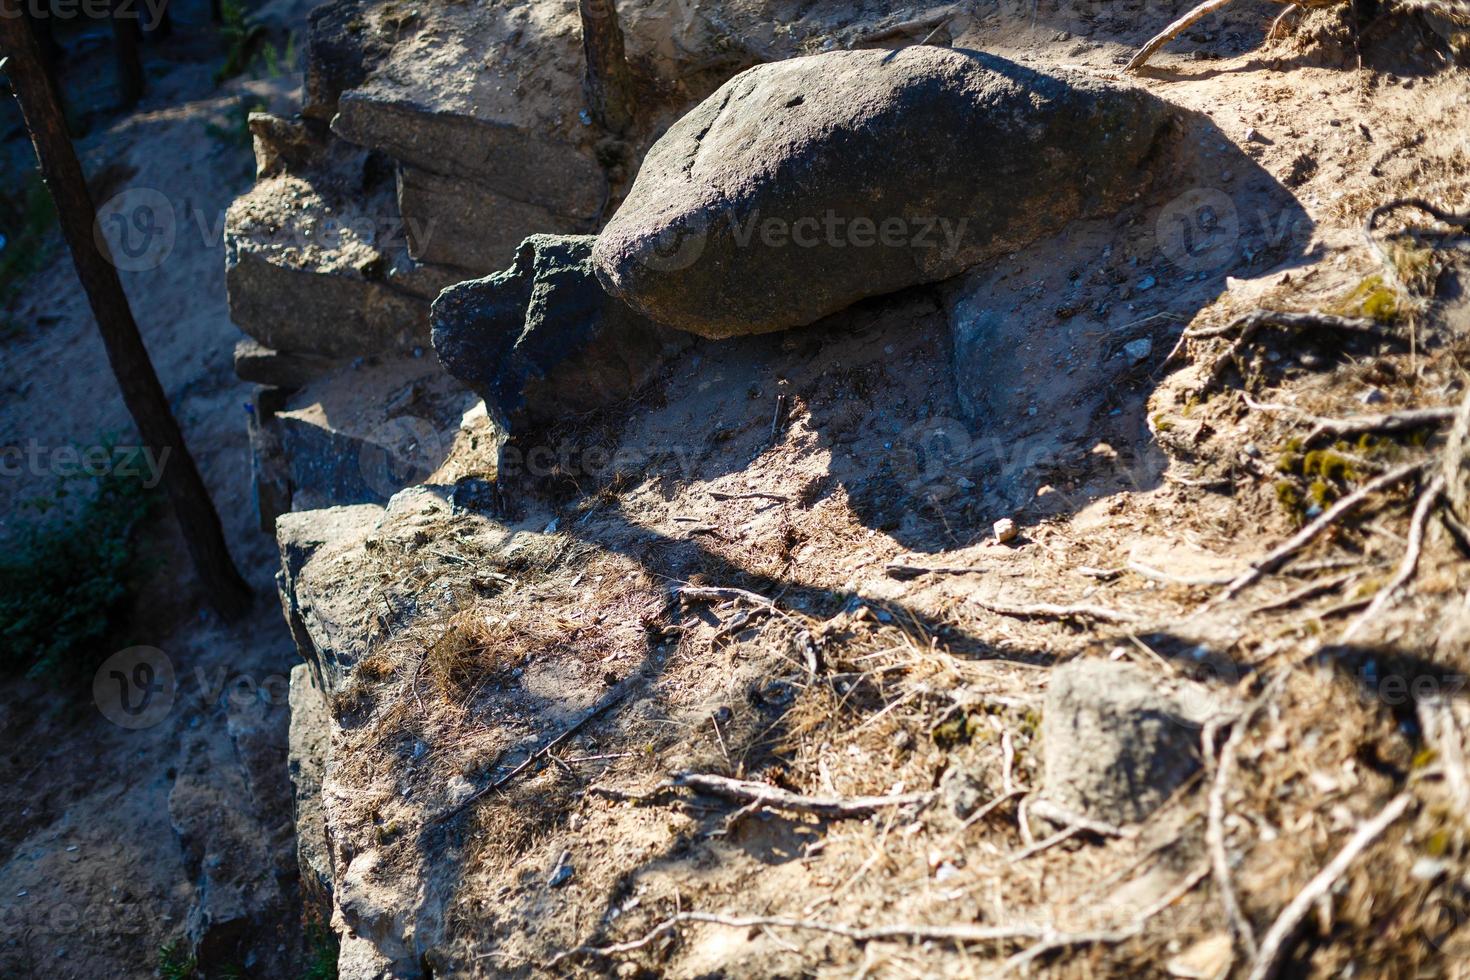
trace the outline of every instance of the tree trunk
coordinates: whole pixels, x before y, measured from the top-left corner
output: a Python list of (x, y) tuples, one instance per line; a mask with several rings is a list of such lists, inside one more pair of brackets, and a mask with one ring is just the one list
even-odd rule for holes
[(9, 58), (5, 65), (35, 147), (43, 176), (56, 205), (59, 223), (87, 297), (126, 405), (144, 442), (168, 462), (162, 469), (162, 481), (211, 604), (227, 620), (244, 615), (250, 604), (250, 590), (231, 560), (218, 517), (172, 413), (142, 341), (105, 240), (94, 234), (95, 210), (53, 90), (41, 64), (38, 45), (19, 9), (19, 0), (0, 0), (0, 49)]
[(141, 26), (136, 14), (137, 7), (132, 4), (123, 4), (118, 0), (112, 0), (109, 10), (114, 38), (117, 84), (124, 108), (131, 108), (141, 99), (144, 87), (144, 76), (140, 53)]
[(610, 133), (623, 133), (631, 125), (633, 114), (631, 78), (626, 59), (623, 36), (618, 20), (614, 0), (579, 0), (586, 71), (584, 82), (591, 113), (595, 121)]

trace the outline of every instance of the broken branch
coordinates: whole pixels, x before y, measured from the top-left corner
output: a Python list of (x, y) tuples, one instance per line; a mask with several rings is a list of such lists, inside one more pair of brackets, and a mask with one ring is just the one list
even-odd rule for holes
[(1411, 409), (1379, 414), (1363, 414), (1337, 418), (1316, 415), (1291, 406), (1258, 402), (1246, 396), (1246, 403), (1253, 409), (1270, 413), (1288, 415), (1314, 425), (1313, 429), (1302, 441), (1302, 446), (1308, 446), (1325, 436), (1344, 436), (1375, 432), (1403, 432), (1452, 421), (1458, 409), (1454, 406), (1447, 406)]
[(1132, 73), (1141, 69), (1162, 46), (1182, 33), (1195, 23), (1211, 13), (1228, 5), (1232, 0), (1205, 0), (1166, 27), (1158, 34), (1149, 40), (1129, 62), (1125, 67), (1125, 71)]
[(1086, 604), (1066, 605), (1044, 604), (1007, 605), (975, 598), (970, 600), (981, 608), (998, 614), (1018, 618), (1061, 619), (1091, 619), (1108, 623), (1132, 623), (1140, 621), (1138, 616), (1129, 613)]
[(1248, 980), (1270, 980), (1280, 968), (1281, 961), (1302, 921), (1318, 901), (1327, 897), (1337, 882), (1356, 858), (1365, 849), (1407, 810), (1414, 797), (1404, 791), (1391, 800), (1377, 816), (1363, 824), (1327, 866), (1323, 868), (1281, 912), (1271, 926), (1262, 942), (1259, 954), (1255, 957)]
[(1224, 589), (1206, 608), (1228, 601), (1265, 576), (1278, 570), (1297, 553), (1364, 502), (1373, 494), (1389, 488), (1408, 479), (1422, 470), (1426, 464), (1420, 461), (1401, 466), (1377, 477), (1341, 499), (1281, 545), (1253, 563), (1253, 567), (1239, 576)]
[(1415, 574), (1422, 551), (1428, 519), (1444, 488), (1443, 476), (1436, 475), (1422, 491), (1412, 516), (1406, 550), (1398, 568), (1391, 580), (1377, 592), (1369, 606), (1357, 617), (1343, 633), (1341, 642), (1348, 642), (1396, 598), (1399, 592)]

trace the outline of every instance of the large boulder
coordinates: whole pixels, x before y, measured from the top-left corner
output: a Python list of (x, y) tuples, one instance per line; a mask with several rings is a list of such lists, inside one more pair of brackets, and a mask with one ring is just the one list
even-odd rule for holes
[(626, 398), (651, 379), (666, 362), (692, 341), (687, 335), (660, 326), (638, 315), (603, 290), (592, 270), (593, 237), (534, 235), (522, 242), (511, 268), (483, 279), (461, 283), (444, 291), (432, 306), (432, 343), (445, 369), (483, 398), (488, 412), (503, 432), (515, 433), (610, 405)]
[(1050, 233), (1079, 217), (1113, 211), (1138, 191), (1141, 170), (1169, 116), (1169, 106), (1143, 91), (1076, 74), (1049, 76), (984, 53), (920, 46), (896, 51), (841, 51), (759, 66), (738, 75), (671, 128), (651, 149), (625, 202), (599, 237), (593, 257), (600, 280), (627, 304), (660, 322), (716, 339), (807, 324), (865, 297), (944, 279)]

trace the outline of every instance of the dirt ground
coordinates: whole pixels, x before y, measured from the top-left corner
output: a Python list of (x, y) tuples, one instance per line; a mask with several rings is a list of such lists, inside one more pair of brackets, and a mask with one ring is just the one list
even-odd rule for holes
[[(1267, 688), (1273, 696), (1239, 724), (1234, 781), (1221, 781), (1232, 881), (1256, 936), (1365, 820), (1407, 786), (1417, 803), (1314, 909), (1293, 960), (1303, 975), (1442, 975), (1464, 968), (1465, 815), (1412, 707), (1382, 696), (1380, 679), (1462, 676), (1466, 564), (1436, 521), (1413, 589), (1341, 656), (1322, 656), (1401, 560), (1415, 497), (1400, 489), (1235, 601), (1202, 610), (1221, 586), (1309, 519), (1314, 482), (1291, 442), (1302, 430), (1290, 413), (1252, 410), (1239, 393), (1332, 416), (1359, 412), (1370, 388), (1385, 399), (1373, 409), (1457, 402), (1465, 390), (1465, 281), (1450, 261), (1411, 346), (1270, 334), (1219, 391), (1199, 374), (1224, 341), (1189, 343), (1177, 364), (1162, 363), (1184, 326), (1212, 327), (1259, 303), (1314, 309), (1348, 303), (1376, 266), (1359, 232), (1367, 208), (1409, 192), (1464, 210), (1470, 166), (1468, 78), (1389, 23), (1364, 40), (1364, 69), (1336, 12), (1313, 13), (1292, 39), (1263, 41), (1274, 6), (1244, 2), (1176, 41), (1143, 80), (1155, 93), (1209, 117), (1178, 150), (1180, 183), (1150, 190), (1123, 215), (1039, 244), (963, 284), (974, 303), (1003, 310), (1021, 332), (1006, 363), (1026, 391), (988, 391), (989, 427), (972, 432), (948, 383), (950, 287), (879, 300), (792, 335), (698, 347), (647, 400), (548, 439), (582, 457), (520, 486), (507, 516), (465, 513), (430, 491), (403, 499), (367, 549), (330, 568), (361, 588), (366, 656), (333, 707), (341, 726), (328, 779), (339, 795), (341, 894), (348, 924), (405, 943), (432, 935), (423, 963), (451, 975), (973, 976), (1037, 966), (1063, 977), (1243, 972), (1209, 855), (1211, 769), (1133, 836), (1052, 838), (1020, 805), (1039, 778), (1038, 714), (1051, 664), (1079, 655), (1135, 660), (1163, 676), (1196, 677), (1236, 712)], [(260, 603), (246, 624), (219, 626), (191, 590), (171, 524), (159, 521), (149, 544), (163, 558), (137, 617), (136, 641), (165, 650), (182, 677), (178, 707), (151, 729), (122, 730), (97, 713), (87, 692), (18, 684), (0, 705), (2, 842), (0, 967), (23, 976), (149, 976), (198, 895), (169, 813), (180, 774), (202, 778), (236, 751), (218, 671), (268, 692), (296, 658), (273, 598), (274, 544), (255, 528), (218, 233), (198, 235), (249, 182), (249, 152), (204, 130), (232, 123), (239, 87), (217, 90), (204, 61), (163, 72), (138, 114), (100, 127), (81, 144), (93, 168), (121, 162), (126, 186), (158, 188), (185, 219), (168, 262), (123, 276), (147, 341)], [(86, 443), (127, 425), (69, 266), (58, 259), (26, 289), (27, 331), (4, 342), (0, 442)], [(1174, 12), (1155, 4), (985, 6), (963, 43), (1029, 62), (1107, 72)], [(715, 774), (827, 797), (925, 795), (848, 820), (759, 809), (661, 784), (678, 772)], [(603, 710), (541, 766), (466, 800), (592, 709)], [(1329, 493), (1440, 444), (1393, 441)], [(1168, 215), (1193, 216), (1210, 203), (1222, 251), (1185, 237)], [(1127, 618), (1015, 613), (1039, 603), (1091, 605)], [(995, 928), (996, 939), (953, 943), (927, 926)], [(6, 512), (45, 481), (0, 481)], [(991, 522), (1009, 516), (1022, 527), (1013, 543), (989, 541)], [(1134, 364), (1123, 346), (1144, 338), (1152, 353)], [(290, 84), (260, 82), (266, 102)]]
[[(401, 962), (453, 976), (978, 976), (1038, 969), (1053, 976), (1247, 976), (1278, 915), (1365, 821), (1384, 813), (1388, 828), (1313, 905), (1286, 957), (1290, 976), (1464, 975), (1465, 818), (1449, 741), (1461, 702), (1392, 692), (1412, 684), (1446, 696), (1466, 669), (1466, 561), (1442, 523), (1410, 521), (1425, 483), (1400, 482), (1268, 575), (1225, 587), (1369, 477), (1439, 452), (1440, 435), (1336, 443), (1336, 456), (1309, 455), (1309, 417), (1458, 404), (1467, 387), (1464, 241), (1445, 238), (1432, 275), (1397, 300), (1413, 335), (1354, 337), (1263, 331), (1235, 362), (1209, 331), (1254, 308), (1373, 313), (1380, 266), (1361, 233), (1369, 208), (1409, 193), (1461, 210), (1470, 202), (1470, 107), (1465, 70), (1443, 66), (1418, 27), (1389, 19), (1362, 36), (1363, 69), (1340, 11), (1313, 12), (1289, 39), (1263, 40), (1274, 7), (1243, 4), (1191, 31), (1142, 76), (1150, 90), (1205, 117), (1181, 126), (1174, 171), (1115, 220), (1078, 226), (962, 282), (868, 303), (799, 332), (696, 347), (652, 394), (619, 412), (537, 438), (502, 471), (507, 511), (491, 517), (432, 485), (405, 496), (304, 576), (302, 594), (348, 596), (329, 623), (358, 665), (332, 704), (339, 725), (326, 778), (343, 925)], [(1167, 685), (1201, 684), (1214, 708), (1199, 775), (1135, 832), (1060, 830), (1026, 811), (1040, 778), (1039, 712), (1051, 666), (1078, 656), (1134, 661)], [(1148, 5), (1037, 6), (994, 10), (958, 41), (1037, 65), (1071, 64), (1108, 74), (1168, 16)], [(1004, 312), (999, 334), (976, 370), (981, 425), (967, 427), (951, 384), (945, 311), (958, 302)], [(822, 798), (892, 797), (853, 815), (740, 805), (711, 775)], [(1408, 592), (1372, 606), (1420, 532), (1426, 545)], [(1014, 541), (993, 541), (991, 523), (1008, 517), (1021, 527)], [(1168, 357), (1186, 326), (1202, 334)]]

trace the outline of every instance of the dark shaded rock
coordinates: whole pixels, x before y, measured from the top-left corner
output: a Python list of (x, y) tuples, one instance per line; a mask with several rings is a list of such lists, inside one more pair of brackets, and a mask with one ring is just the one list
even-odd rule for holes
[(362, 84), (373, 67), (391, 51), (391, 35), (385, 37), (371, 8), (358, 0), (329, 0), (311, 11), (308, 22), (303, 112), (307, 115), (328, 122), (336, 112), (338, 99), (343, 91)]
[(289, 472), (277, 429), (271, 422), (276, 412), (283, 408), (290, 391), (281, 388), (261, 387), (255, 390), (248, 415), (247, 432), (251, 455), (251, 481), (259, 529), (273, 534), (276, 518), (290, 510), (291, 490)]
[(255, 154), (257, 178), (305, 168), (329, 152), (330, 132), (323, 123), (300, 117), (287, 117), (265, 112), (253, 112), (246, 118)]
[(1126, 662), (1082, 658), (1053, 669), (1045, 703), (1042, 730), (1045, 772), (1040, 798), (1088, 818), (1114, 824), (1134, 823), (1147, 817), (1199, 768), (1199, 742), (1202, 723), (1218, 707), (1215, 699), (1201, 685), (1189, 684), (1168, 692), (1145, 670)]
[(920, 46), (897, 51), (842, 51), (759, 66), (739, 75), (673, 126), (651, 149), (625, 202), (600, 236), (593, 257), (602, 282), (629, 305), (659, 322), (717, 339), (807, 324), (863, 298), (946, 278), (1052, 232), (1078, 217), (1114, 211), (1144, 183), (1141, 171), (1169, 117), (1169, 106), (1145, 92), (1079, 75), (1049, 76), (988, 54)]
[(323, 921), (330, 919), (332, 904), (332, 863), (323, 814), (321, 792), (332, 729), (332, 721), (323, 692), (314, 685), (310, 667), (302, 662), (291, 669), (289, 687), (290, 723), (289, 730), (288, 771), (292, 786), (298, 860), (303, 904), (308, 913)]
[(483, 398), (490, 416), (504, 431), (514, 433), (617, 403), (651, 380), (668, 359), (692, 342), (687, 335), (656, 325), (605, 293), (592, 271), (593, 237), (535, 235), (522, 242), (512, 266), (503, 272), (446, 289), (434, 303), (431, 317), (433, 345), (445, 369)]
[(313, 380), (342, 366), (342, 360), (317, 355), (273, 350), (248, 337), (237, 342), (234, 353), (234, 367), (236, 375), (242, 380), (259, 384), (289, 389), (300, 388)]
[[(266, 424), (279, 442), (279, 452), (289, 489), (292, 511), (359, 503), (382, 503), (403, 488), (425, 481), (443, 464), (465, 412), (474, 400), (426, 354), (419, 357), (401, 356), (347, 367), (298, 391)], [(363, 392), (380, 393), (364, 399)]]

